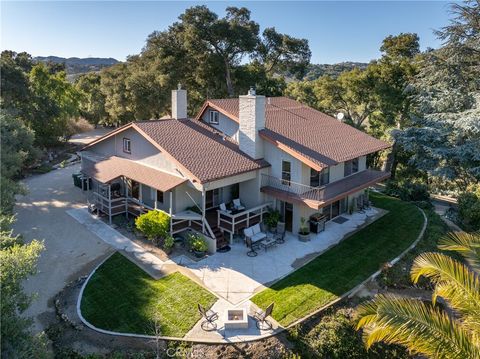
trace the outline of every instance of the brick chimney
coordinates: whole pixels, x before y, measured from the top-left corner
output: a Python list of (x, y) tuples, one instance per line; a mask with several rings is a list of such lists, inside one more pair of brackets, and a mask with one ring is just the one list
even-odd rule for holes
[(265, 96), (257, 95), (254, 88), (250, 88), (247, 95), (239, 96), (239, 149), (254, 159), (259, 159), (264, 157), (262, 140), (259, 135), (258, 131), (265, 128)]
[(180, 83), (177, 90), (172, 90), (172, 118), (175, 119), (186, 119), (187, 117), (187, 91), (181, 88), (181, 87)]

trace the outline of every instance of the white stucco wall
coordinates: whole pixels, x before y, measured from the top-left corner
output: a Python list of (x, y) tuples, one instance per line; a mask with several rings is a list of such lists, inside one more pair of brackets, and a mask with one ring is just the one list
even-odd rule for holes
[[(166, 172), (179, 176), (184, 177), (181, 173), (176, 163), (162, 153), (139, 133), (135, 130), (130, 128), (107, 139), (92, 146), (89, 150), (95, 153), (106, 156), (110, 156), (114, 155), (120, 157), (140, 162)], [(131, 153), (127, 153), (123, 151), (123, 138), (128, 138), (131, 142)]]
[(221, 113), (219, 113), (219, 125), (210, 123), (210, 112), (215, 110), (208, 108), (204, 113), (202, 117), (202, 121), (217, 129), (219, 131), (232, 138), (238, 142), (238, 136), (239, 126), (237, 122), (233, 120)]

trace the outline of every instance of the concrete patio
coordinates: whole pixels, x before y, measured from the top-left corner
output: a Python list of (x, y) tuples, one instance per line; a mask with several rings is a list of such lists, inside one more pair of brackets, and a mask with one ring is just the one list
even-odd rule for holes
[(341, 216), (348, 220), (340, 225), (331, 220), (326, 225), (325, 231), (316, 235), (312, 234), (311, 241), (307, 242), (301, 242), (292, 233), (287, 233), (285, 237), (285, 243), (277, 245), (266, 250), (259, 250), (257, 257), (250, 257), (246, 256), (247, 249), (243, 241), (233, 244), (229, 252), (212, 255), (200, 261), (196, 262), (184, 256), (172, 258), (174, 262), (191, 270), (207, 288), (232, 304), (237, 305), (249, 299), (255, 293), (271, 283), (289, 274), (357, 230), (377, 219), (385, 213), (382, 209), (371, 208), (363, 213), (345, 214)]
[[(217, 253), (197, 262), (183, 255), (172, 258), (165, 262), (121, 234), (88, 212), (86, 208), (67, 210), (68, 214), (82, 224), (90, 231), (114, 248), (123, 252), (146, 271), (156, 278), (161, 277), (165, 266), (174, 267), (211, 291), (219, 298), (211, 309), (218, 313), (217, 328), (211, 331), (204, 331), (201, 327), (202, 319), (185, 335), (185, 339), (209, 342), (241, 342), (256, 339), (273, 334), (283, 328), (275, 320), (269, 318), (273, 329), (261, 330), (257, 328), (253, 315), (259, 308), (249, 300), (254, 294), (270, 284), (284, 277), (315, 258), (353, 233), (371, 223), (385, 214), (384, 210), (372, 208), (362, 213), (356, 213), (352, 215), (341, 215), (347, 220), (341, 224), (331, 221), (327, 223), (324, 232), (312, 236), (310, 242), (301, 242), (291, 233), (286, 233), (285, 242), (265, 250), (259, 250), (256, 257), (246, 256), (248, 250), (242, 240), (232, 245), (230, 251), (225, 253)], [(240, 329), (225, 329), (224, 323), (228, 309), (245, 309), (248, 315), (248, 328)], [(169, 268), (168, 273), (176, 269)]]

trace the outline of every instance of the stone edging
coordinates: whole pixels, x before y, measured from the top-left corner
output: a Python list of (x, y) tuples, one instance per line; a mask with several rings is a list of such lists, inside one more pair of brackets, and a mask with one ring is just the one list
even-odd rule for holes
[[(286, 327), (277, 328), (279, 330), (259, 337), (240, 341), (238, 342), (252, 342), (268, 338), (276, 335), (306, 320), (330, 307), (348, 297), (352, 296), (356, 293), (367, 283), (380, 275), (381, 269), (374, 273), (365, 280), (353, 288), (336, 299), (330, 302), (326, 305), (303, 317), (297, 320)], [(109, 256), (99, 263), (86, 279), (81, 288), (77, 302), (76, 312), (78, 316), (84, 325), (91, 329), (101, 333), (110, 335), (130, 337), (146, 339), (155, 339), (155, 336), (129, 333), (123, 333), (106, 330), (96, 327), (87, 321), (82, 315), (80, 307), (84, 290), (90, 279), (96, 271), (110, 256)], [(386, 264), (393, 265), (401, 259), (410, 251), (414, 248), (423, 237), (428, 223), (427, 217), (425, 213), (421, 208), (417, 207), (417, 208), (422, 214), (424, 218), (423, 226), (416, 240), (398, 256)], [(182, 341), (196, 343), (219, 344), (227, 344), (217, 340), (198, 340), (164, 336), (160, 336), (159, 339), (164, 340), (169, 340)]]

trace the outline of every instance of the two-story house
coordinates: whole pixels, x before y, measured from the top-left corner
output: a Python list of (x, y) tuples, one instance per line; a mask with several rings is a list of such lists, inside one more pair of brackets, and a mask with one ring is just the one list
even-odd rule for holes
[[(288, 231), (297, 232), (302, 217), (308, 218), (312, 213), (321, 212), (330, 220), (347, 211), (356, 198), (362, 195), (366, 188), (387, 178), (389, 173), (366, 168), (366, 156), (389, 147), (389, 145), (327, 115), (293, 100), (283, 97), (265, 98), (250, 90), (247, 95), (232, 99), (208, 100), (194, 119), (187, 118), (187, 92), (181, 89), (172, 91), (172, 119), (136, 122), (123, 126), (92, 142), (81, 151), (83, 175), (92, 180), (93, 201), (98, 209), (111, 217), (123, 213), (135, 215), (154, 208), (166, 211), (172, 216), (172, 234), (194, 225), (212, 237), (222, 238), (221, 232), (231, 235), (261, 220), (267, 208), (275, 208), (280, 211)], [(219, 206), (230, 203), (234, 199), (239, 199), (244, 209), (232, 212), (219, 210)]]

